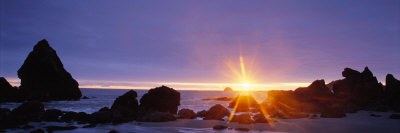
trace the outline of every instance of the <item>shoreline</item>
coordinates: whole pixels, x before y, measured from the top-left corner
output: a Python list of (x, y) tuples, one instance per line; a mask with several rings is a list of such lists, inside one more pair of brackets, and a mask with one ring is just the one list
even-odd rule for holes
[[(399, 125), (400, 121), (395, 119), (390, 119), (389, 117), (393, 112), (360, 111), (356, 113), (347, 113), (347, 117), (343, 118), (325, 118), (311, 119), (307, 118), (293, 119), (276, 119), (278, 122), (266, 123), (242, 124), (235, 122), (226, 123), (226, 121), (212, 120), (181, 119), (175, 121), (159, 122), (141, 122), (135, 121), (119, 124), (99, 124), (95, 127), (89, 128), (81, 128), (86, 124), (53, 122), (31, 122), (28, 124), (35, 127), (31, 129), (8, 129), (7, 132), (28, 132), (46, 126), (76, 126), (80, 128), (72, 130), (55, 131), (62, 133), (72, 132), (76, 133), (107, 132), (114, 130), (118, 132), (150, 132), (154, 133), (163, 132), (246, 132), (244, 131), (237, 131), (236, 128), (248, 128), (250, 132), (264, 132), (275, 133), (282, 132), (305, 133), (322, 133), (320, 132), (329, 133), (350, 133), (354, 132), (373, 133), (381, 132), (390, 133), (394, 133), (400, 131), (400, 127), (395, 125)], [(223, 125), (228, 127), (228, 129), (220, 130), (214, 130), (212, 127), (216, 125)], [(369, 115), (372, 114), (382, 115), (379, 117), (374, 117)]]

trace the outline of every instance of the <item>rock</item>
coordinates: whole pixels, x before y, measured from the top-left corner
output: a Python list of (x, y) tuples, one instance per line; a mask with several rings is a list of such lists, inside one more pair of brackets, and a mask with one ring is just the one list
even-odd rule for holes
[(197, 118), (198, 117), (205, 117), (207, 112), (206, 110), (203, 110), (196, 113)]
[[(391, 74), (387, 74), (386, 79), (385, 93), (384, 102), (383, 104), (385, 105), (390, 109), (395, 111), (400, 112), (400, 96), (399, 98), (400, 92), (400, 80), (398, 80)], [(383, 105), (382, 104), (378, 104), (381, 105)]]
[(98, 112), (103, 111), (109, 111), (111, 110), (107, 107), (104, 107), (98, 110), (100, 111)]
[(30, 132), (31, 133), (44, 133), (46, 132), (42, 129), (37, 129)]
[(112, 130), (107, 133), (119, 133), (115, 130)]
[(247, 128), (235, 128), (235, 130), (242, 131), (246, 131), (246, 132), (250, 130)]
[(221, 105), (219, 104), (217, 104), (213, 106), (209, 109), (204, 117), (204, 120), (224, 120), (222, 119), (224, 116), (228, 116), (230, 115), (230, 111)]
[(255, 122), (250, 118), (252, 117), (248, 114), (239, 114), (241, 115), (236, 115), (232, 118), (231, 122), (238, 122), (240, 124), (252, 124)]
[(65, 114), (60, 117), (61, 121), (68, 122), (78, 119), (78, 114), (79, 113), (75, 112), (69, 111), (71, 112), (65, 112)]
[(10, 83), (3, 77), (0, 77), (0, 103), (3, 102), (15, 102), (20, 101), (19, 97), (18, 96), (18, 89), (16, 87), (12, 87)]
[(381, 115), (379, 115), (371, 113), (370, 116), (375, 117), (381, 117)]
[(82, 95), (80, 89), (79, 91), (77, 80), (73, 79), (70, 73), (65, 70), (61, 61), (57, 55), (55, 50), (50, 47), (47, 41), (43, 39), (35, 45), (33, 51), (29, 54), (24, 63), (18, 71), (18, 76), (21, 80), (20, 92), (23, 97), (27, 100), (37, 100), (41, 101), (58, 100), (79, 100)]
[(171, 114), (168, 112), (162, 112), (154, 111), (156, 112), (151, 112), (147, 113), (139, 118), (138, 117), (138, 121), (149, 122), (161, 122), (172, 121), (176, 120), (176, 117), (172, 114)]
[(252, 96), (248, 95), (240, 95), (236, 97), (231, 101), (233, 102), (230, 102), (228, 107), (230, 108), (234, 108), (234, 111), (237, 112), (247, 112), (251, 109), (249, 108), (259, 108), (259, 104), (258, 103)]
[(262, 114), (257, 114), (253, 116), (254, 122), (257, 123), (267, 123), (270, 121)]
[(193, 110), (187, 109), (181, 109), (178, 113), (179, 118), (184, 119), (191, 119), (196, 118), (196, 114)]
[(213, 126), (213, 129), (216, 130), (223, 130), (229, 128), (227, 126), (221, 125), (217, 125)]
[(44, 105), (40, 102), (26, 102), (24, 103), (18, 107), (14, 109), (11, 113), (13, 115), (21, 118), (27, 121), (41, 121), (41, 117), (44, 113)]
[(216, 97), (218, 98), (214, 98), (202, 99), (203, 100), (210, 100), (223, 101), (230, 101), (234, 98), (222, 97)]
[(42, 118), (42, 120), (47, 121), (59, 121), (59, 117), (64, 113), (60, 110), (56, 109), (50, 109), (46, 110)]
[(134, 90), (130, 90), (121, 96), (118, 97), (114, 102), (111, 108), (111, 110), (113, 114), (113, 119), (118, 123), (122, 122), (126, 122), (134, 120), (136, 118), (139, 106), (136, 97), (137, 99), (137, 94)]
[(226, 91), (233, 91), (233, 89), (229, 87), (227, 87), (223, 90)]
[(392, 114), (390, 117), (390, 119), (400, 119), (400, 114)]
[(91, 118), (92, 117), (88, 114), (84, 112), (80, 112), (77, 114), (77, 118), (75, 120), (81, 123), (81, 124), (85, 123), (90, 122)]
[(64, 130), (71, 130), (79, 128), (75, 126), (45, 126), (47, 127), (43, 127), (46, 128), (47, 131), (50, 132)]
[(80, 99), (89, 99), (89, 97), (85, 96), (84, 96)]
[(108, 110), (106, 110), (103, 108), (102, 107), (101, 111), (95, 112), (91, 114), (91, 118), (90, 123), (108, 123), (112, 122), (113, 119), (112, 112)]
[(364, 71), (360, 73), (360, 72), (354, 70), (349, 68), (345, 68), (345, 69), (342, 73), (343, 77), (345, 77), (345, 79), (339, 80), (334, 83), (332, 89), (334, 93), (335, 96), (339, 99), (341, 99), (343, 104), (353, 104), (359, 107), (367, 106), (368, 105), (382, 98), (383, 94), (383, 85), (379, 83), (378, 82), (376, 78), (368, 68), (369, 67), (365, 67)]
[(178, 108), (180, 104), (180, 93), (172, 88), (170, 88), (166, 86), (162, 86), (160, 87), (154, 88), (149, 90), (148, 93), (144, 94), (140, 100), (140, 106), (142, 113), (142, 114), (148, 112), (156, 111), (161, 112), (167, 112), (171, 114), (177, 114)]

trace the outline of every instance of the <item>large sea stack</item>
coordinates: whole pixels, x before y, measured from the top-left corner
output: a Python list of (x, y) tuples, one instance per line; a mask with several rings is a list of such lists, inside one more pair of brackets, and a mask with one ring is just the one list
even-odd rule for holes
[(56, 51), (49, 46), (48, 42), (45, 39), (38, 42), (34, 47), (33, 51), (29, 54), (24, 63), (18, 71), (18, 76), (21, 80), (20, 91), (23, 97), (27, 100), (37, 100), (41, 101), (58, 100), (78, 100), (82, 95), (80, 90), (78, 87), (78, 82), (72, 78), (71, 74), (65, 70), (61, 61), (57, 55)]

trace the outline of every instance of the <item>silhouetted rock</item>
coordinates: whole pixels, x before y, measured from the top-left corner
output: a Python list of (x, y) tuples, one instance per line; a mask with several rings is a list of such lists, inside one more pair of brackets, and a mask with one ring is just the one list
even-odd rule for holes
[(334, 101), (334, 96), (330, 89), (325, 85), (325, 81), (323, 80), (315, 80), (307, 87), (302, 87), (298, 88), (293, 92), (296, 94), (294, 94), (297, 100), (302, 103), (302, 107), (299, 110), (307, 112), (320, 112), (324, 110), (325, 109), (329, 108), (330, 103)]
[(47, 121), (59, 121), (59, 117), (64, 113), (60, 110), (56, 109), (50, 109), (46, 110), (42, 118), (42, 120)]
[(372, 103), (381, 98), (382, 98), (383, 94), (383, 85), (379, 83), (378, 82), (376, 78), (368, 68), (369, 67), (365, 67), (364, 71), (360, 73), (360, 72), (354, 70), (349, 68), (345, 68), (345, 69), (342, 73), (343, 77), (345, 77), (345, 79), (339, 80), (334, 83), (333, 86), (334, 95), (344, 101), (343, 105), (344, 104), (353, 104), (357, 106), (365, 106)]
[(183, 109), (179, 110), (178, 114), (178, 118), (185, 119), (191, 119), (196, 118), (196, 114), (193, 110), (187, 109)]
[(229, 103), (229, 108), (234, 108), (234, 111), (237, 112), (247, 112), (251, 109), (249, 108), (259, 108), (259, 104), (258, 103), (252, 96), (248, 95), (240, 95), (236, 97)]
[(11, 114), (27, 121), (41, 121), (41, 117), (44, 113), (45, 112), (43, 103), (38, 102), (26, 102), (21, 105), (13, 110), (12, 110)]
[(46, 128), (47, 131), (50, 132), (64, 130), (72, 130), (77, 128), (79, 127), (73, 126), (47, 126), (43, 128)]
[(95, 112), (91, 114), (91, 118), (90, 123), (111, 123), (113, 119), (112, 114), (112, 112), (108, 110), (104, 110), (103, 108), (103, 110), (96, 112)]
[(233, 91), (233, 89), (229, 87), (227, 87), (223, 90), (226, 91)]
[(223, 130), (229, 128), (227, 126), (221, 125), (217, 125), (213, 126), (213, 129), (216, 130)]
[(207, 113), (207, 111), (205, 110), (203, 110), (196, 113), (197, 118), (198, 117), (205, 117)]
[(160, 112), (157, 111), (153, 112), (149, 112), (137, 119), (138, 121), (151, 122), (161, 122), (172, 121), (176, 120), (176, 117), (172, 114), (168, 112)]
[(85, 96), (84, 96), (80, 99), (89, 99), (89, 97)]
[(114, 102), (111, 108), (112, 114), (113, 112), (113, 117), (114, 121), (118, 123), (121, 122), (125, 122), (134, 120), (136, 118), (139, 106), (136, 97), (137, 99), (137, 94), (134, 90), (130, 90), (121, 96), (118, 97)]
[(18, 124), (16, 123), (10, 123), (10, 121), (8, 120), (12, 119), (11, 115), (11, 111), (9, 109), (5, 108), (0, 108), (0, 129), (11, 128), (9, 127), (14, 127)]
[(23, 97), (27, 100), (38, 100), (42, 101), (57, 100), (78, 100), (82, 95), (80, 90), (79, 90), (77, 81), (65, 70), (62, 63), (57, 55), (55, 50), (51, 48), (46, 40), (41, 40), (34, 47), (33, 51), (29, 54), (24, 63), (18, 71), (18, 76), (21, 80), (20, 91)]
[(232, 122), (238, 122), (240, 124), (251, 124), (255, 122), (251, 119), (251, 118), (250, 114), (242, 114), (238, 115), (233, 116), (232, 120), (230, 121)]
[(68, 111), (70, 112), (65, 112), (60, 119), (63, 121), (68, 122), (75, 120), (78, 118), (78, 113), (76, 112)]
[(219, 104), (215, 104), (217, 105), (212, 106), (207, 112), (204, 118), (204, 120), (223, 120), (222, 118), (226, 116), (229, 116), (230, 115), (230, 111), (221, 105)]
[(115, 130), (112, 130), (107, 133), (119, 133)]
[(140, 110), (142, 114), (148, 112), (156, 111), (161, 112), (168, 112), (171, 114), (177, 114), (178, 108), (180, 104), (180, 93), (172, 88), (170, 88), (166, 86), (163, 86), (155, 88), (149, 90), (146, 94), (144, 94), (140, 100)]
[[(384, 105), (392, 110), (399, 112), (400, 112), (400, 80), (398, 80), (391, 74), (387, 74), (386, 79), (385, 93), (384, 100)], [(380, 103), (376, 104), (379, 105), (383, 105)]]
[(14, 102), (19, 101), (18, 93), (18, 89), (16, 87), (12, 87), (8, 81), (3, 77), (0, 77), (0, 102)]

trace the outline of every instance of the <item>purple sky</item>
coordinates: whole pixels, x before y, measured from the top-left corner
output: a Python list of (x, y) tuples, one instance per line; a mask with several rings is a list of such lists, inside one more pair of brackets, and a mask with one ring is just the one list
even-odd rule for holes
[[(346, 66), (361, 71), (367, 65), (381, 82), (387, 73), (392, 73), (395, 77), (400, 78), (400, 1), (382, 0), (340, 1), (336, 0), (296, 1), (283, 0), (271, 1), (193, 1), (189, 0), (175, 1), (101, 1), (97, 0), (35, 1), (1, 0), (0, 70), (0, 75), (12, 80), (17, 79), (17, 71), (35, 44), (45, 37), (59, 55), (65, 67), (81, 85), (108, 85), (145, 86), (141, 82), (224, 83), (241, 83), (228, 66), (240, 69), (239, 57), (243, 56), (246, 70), (252, 83), (278, 83), (311, 82), (316, 79), (324, 79), (328, 82), (341, 78), (341, 72)], [(133, 85), (125, 82), (140, 82)]]

